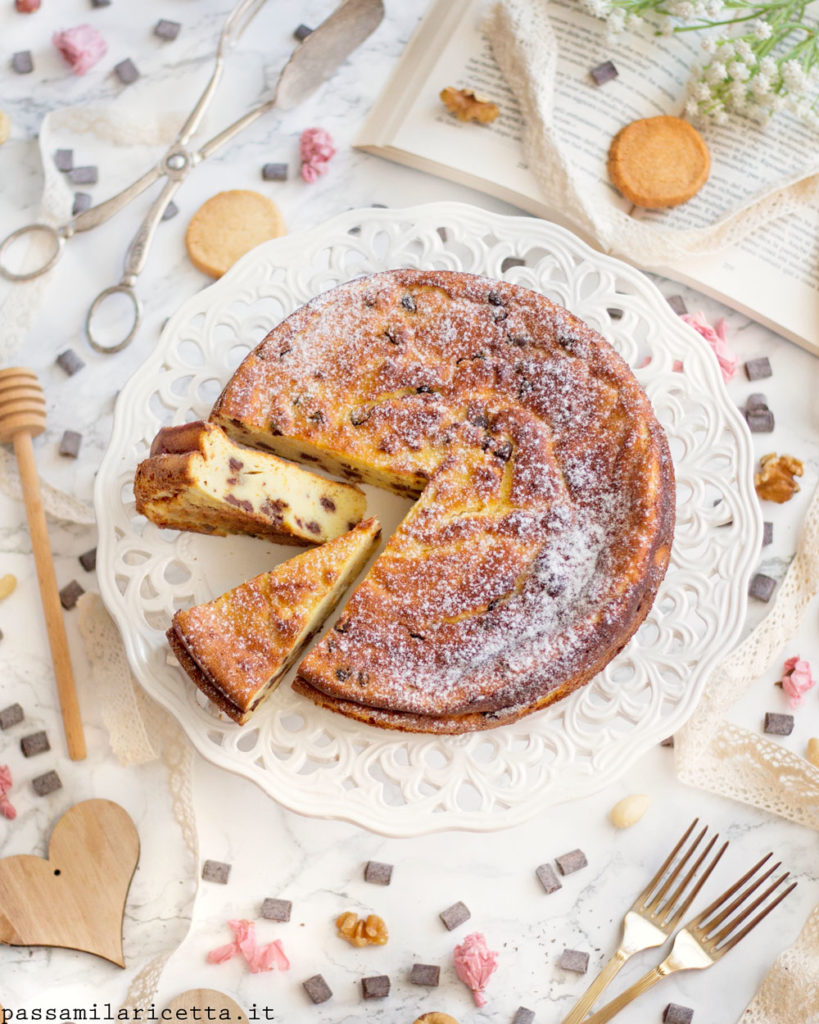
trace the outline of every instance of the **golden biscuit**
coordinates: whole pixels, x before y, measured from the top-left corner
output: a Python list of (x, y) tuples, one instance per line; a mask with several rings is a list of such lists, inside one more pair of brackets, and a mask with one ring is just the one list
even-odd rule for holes
[(413, 1024), (459, 1024), (456, 1020), (448, 1014), (436, 1011), (423, 1013)]
[(219, 193), (207, 200), (193, 216), (186, 231), (185, 244), (192, 263), (201, 271), (213, 277), (220, 277), (243, 255), (264, 241), (285, 235), (286, 228), (280, 211), (274, 202), (261, 194), (247, 190), (232, 190)]
[(658, 209), (676, 206), (692, 198), (707, 181), (710, 169), (710, 155), (705, 142), (697, 130), (686, 121), (672, 116), (659, 116), (634, 121), (623, 128), (611, 142), (608, 159), (608, 173), (613, 184), (624, 197), (639, 207)]

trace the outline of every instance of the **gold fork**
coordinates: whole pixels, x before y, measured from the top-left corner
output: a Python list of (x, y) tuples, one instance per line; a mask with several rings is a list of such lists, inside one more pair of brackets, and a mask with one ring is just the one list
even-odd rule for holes
[(684, 926), (675, 937), (673, 947), (666, 959), (600, 1010), (586, 1019), (585, 1024), (603, 1024), (613, 1018), (618, 1012), (661, 979), (677, 971), (703, 969), (711, 966), (738, 943), (786, 897), (797, 887), (795, 881), (754, 915), (755, 911), (788, 879), (789, 873), (785, 872), (731, 919), (726, 921), (781, 866), (781, 862), (774, 864), (753, 881), (733, 900), (734, 895), (772, 857), (769, 853), (703, 911)]
[(673, 931), (709, 876), (727, 847), (725, 842), (699, 876), (698, 872), (719, 838), (715, 834), (676, 887), (669, 893), (683, 869), (691, 860), (707, 831), (707, 826), (702, 829), (667, 876), (667, 872), (698, 824), (695, 818), (648, 885), (638, 897), (623, 919), (621, 940), (617, 950), (575, 1005), (561, 1024), (581, 1024), (601, 993), (631, 956), (641, 951), (662, 945)]

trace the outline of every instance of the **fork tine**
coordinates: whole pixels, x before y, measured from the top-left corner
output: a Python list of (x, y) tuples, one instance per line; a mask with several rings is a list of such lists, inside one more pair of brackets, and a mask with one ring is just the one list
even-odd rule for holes
[(728, 922), (717, 934), (709, 937), (710, 941), (718, 945), (730, 936), (737, 926), (747, 919), (767, 898), (773, 892), (790, 876), (786, 871), (780, 878), (776, 880), (766, 889), (747, 907), (743, 908), (737, 916)]
[(712, 903), (701, 912), (691, 923), (693, 926), (701, 926), (704, 921), (708, 918), (748, 880), (773, 854), (769, 853), (727, 890), (723, 893)]
[(665, 872), (673, 861), (678, 852), (690, 835), (698, 823), (699, 819), (695, 818), (641, 894), (637, 898), (635, 902), (635, 906), (643, 906), (655, 888), (661, 880)]
[(707, 832), (708, 828), (706, 825), (695, 839), (693, 843), (683, 855), (676, 867), (671, 872), (654, 897), (646, 907), (645, 909), (650, 912), (656, 911), (663, 899), (666, 893), (690, 858), (693, 855), (701, 841)]
[[(754, 892), (775, 871), (781, 866), (781, 861), (773, 865), (759, 877), (751, 881), (750, 885), (716, 915), (700, 926), (704, 934), (710, 934), (718, 926)], [(731, 893), (725, 893), (723, 897), (728, 898)]]
[(721, 954), (726, 952), (732, 948), (746, 936), (750, 931), (797, 887), (797, 883), (793, 882), (788, 888), (778, 895), (776, 899), (774, 900), (741, 929), (719, 952)]
[[(675, 927), (696, 897), (723, 855), (729, 844), (725, 841), (712, 860), (705, 868), (702, 874), (671, 918), (666, 923), (666, 927)], [(719, 837), (717, 835), (713, 839), (679, 887), (673, 898), (675, 902), (679, 895), (684, 892), (690, 881)], [(669, 900), (668, 906), (673, 909), (674, 903)]]

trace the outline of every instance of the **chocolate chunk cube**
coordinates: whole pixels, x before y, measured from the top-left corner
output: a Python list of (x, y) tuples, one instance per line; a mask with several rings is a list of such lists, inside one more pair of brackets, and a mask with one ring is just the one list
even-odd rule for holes
[(24, 718), (24, 713), (22, 707), (18, 702), (0, 710), (0, 729), (5, 730), (20, 723)]
[(561, 874), (565, 876), (583, 868), (588, 864), (585, 854), (581, 850), (577, 849), (555, 858), (555, 861)]
[(764, 725), (764, 732), (768, 734), (785, 736), (790, 735), (794, 727), (794, 716), (790, 714), (776, 713), (769, 712), (765, 714)]
[(610, 307), (606, 309), (609, 316), (611, 320), (619, 320), (623, 318), (624, 312), (621, 308), (615, 307)]
[(93, 548), (79, 555), (78, 559), (83, 568), (84, 569), (89, 572), (94, 571), (96, 567), (97, 549)]
[(770, 377), (772, 376), (772, 370), (768, 357), (761, 357), (744, 362), (744, 368), (748, 381), (754, 381)]
[(412, 966), (409, 979), (412, 984), (428, 987), (435, 987), (439, 986), (440, 970), (439, 966), (435, 965), (417, 963)]
[(231, 869), (231, 865), (227, 863), (208, 859), (204, 861), (201, 876), (203, 880), (221, 884), (227, 884)]
[(665, 747), (674, 748), (674, 739), (673, 735), (668, 737), (667, 737), (661, 741), (660, 746)]
[(47, 735), (45, 731), (40, 731), (22, 738), (20, 744), (23, 755), (28, 758), (43, 752), (50, 750), (50, 744)]
[(11, 60), (11, 66), (14, 71), (19, 74), (27, 74), (32, 72), (34, 67), (31, 52), (27, 50), (14, 53)]
[(171, 200), (167, 205), (162, 215), (161, 220), (163, 221), (167, 221), (175, 217), (179, 212), (178, 206)]
[(773, 413), (769, 409), (747, 410), (745, 416), (749, 429), (753, 433), (769, 433), (774, 430), (775, 422)]
[(536, 870), (536, 875), (546, 893), (550, 894), (556, 891), (562, 887), (560, 882), (554, 870), (550, 864), (541, 864)]
[(533, 1024), (535, 1017), (534, 1011), (521, 1006), (517, 1010), (511, 1024)]
[(331, 998), (332, 992), (322, 975), (318, 974), (307, 979), (302, 984), (311, 1001), (315, 1004), (323, 1003)]
[(154, 27), (154, 34), (158, 37), (167, 41), (171, 41), (176, 39), (181, 29), (181, 23), (166, 19), (160, 19)]
[(366, 977), (361, 980), (362, 992), (363, 999), (384, 998), (388, 996), (390, 991), (390, 981), (389, 977), (385, 975)]
[(674, 295), (667, 298), (667, 302), (671, 308), (679, 317), (688, 312), (686, 304), (681, 295)]
[(73, 169), (73, 149), (59, 149), (55, 151), (54, 159), (55, 165), (60, 172), (67, 172)]
[(750, 596), (767, 603), (771, 598), (776, 587), (776, 580), (773, 578), (763, 573), (756, 573), (751, 579), (748, 592)]
[(678, 1004), (670, 1003), (664, 1008), (662, 1020), (665, 1024), (690, 1024), (693, 1019), (694, 1013), (692, 1008), (682, 1006)]
[(299, 24), (293, 33), (294, 37), (299, 41), (302, 41), (313, 32), (313, 29), (304, 24)]
[(590, 76), (597, 86), (601, 86), (618, 77), (618, 72), (616, 67), (612, 61), (608, 60), (590, 70)]
[(290, 921), (292, 909), (292, 901), (275, 898), (265, 898), (262, 904), (260, 914), (263, 918), (279, 922), (285, 923)]
[(42, 775), (37, 777), (32, 780), (32, 786), (35, 792), (39, 796), (45, 796), (63, 787), (59, 776), (56, 771), (52, 770)]
[(70, 377), (86, 366), (84, 362), (74, 350), (69, 348), (58, 355), (56, 362)]
[(768, 408), (766, 396), (762, 393), (752, 393), (747, 398), (745, 407), (747, 411), (751, 411), (764, 410)]
[(92, 204), (92, 198), (90, 194), (85, 192), (75, 192), (72, 205), (72, 216), (76, 216), (81, 213), (90, 208)]
[(288, 163), (271, 163), (263, 164), (262, 171), (262, 178), (266, 181), (285, 181), (288, 177)]
[(65, 610), (70, 610), (74, 608), (79, 598), (86, 591), (76, 580), (72, 580), (59, 591), (60, 603)]
[(130, 57), (115, 65), (114, 72), (120, 80), (122, 84), (126, 85), (131, 84), (140, 78), (140, 74)]
[(97, 8), (103, 8), (109, 6), (113, 0), (91, 0), (92, 7)]
[(74, 458), (78, 457), (79, 452), (82, 440), (82, 435), (76, 431), (66, 430), (61, 439), (59, 447), (59, 454), (63, 456)]
[(524, 259), (516, 257), (505, 257), (501, 264), (501, 272), (504, 273), (513, 268), (527, 265)]
[(87, 185), (92, 185), (98, 183), (98, 168), (94, 165), (85, 165), (87, 166), (75, 167), (67, 173), (67, 175), (72, 184), (78, 185), (82, 184)]
[(471, 913), (462, 901), (458, 901), (440, 913), (439, 917), (449, 932), (458, 927), (471, 917)]
[(769, 546), (773, 541), (773, 523), (769, 521), (765, 521), (763, 524), (763, 533), (762, 546)]
[(365, 866), (364, 875), (365, 881), (375, 884), (386, 885), (390, 885), (393, 868), (392, 865), (380, 862), (368, 861)]
[(565, 949), (560, 957), (559, 964), (560, 968), (582, 974), (584, 974), (588, 971), (589, 954), (578, 950)]
[(447, 231), (445, 227), (437, 227), (436, 231), (440, 238), (442, 242), (446, 243), (448, 240), (448, 235)]

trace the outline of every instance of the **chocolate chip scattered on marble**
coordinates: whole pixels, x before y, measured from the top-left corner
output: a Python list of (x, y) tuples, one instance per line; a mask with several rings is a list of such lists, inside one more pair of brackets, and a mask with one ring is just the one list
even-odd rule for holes
[(290, 901), (277, 898), (265, 898), (262, 904), (260, 914), (262, 918), (283, 923), (289, 922), (291, 918), (292, 906), (292, 902)]
[(72, 205), (72, 216), (76, 216), (81, 213), (90, 208), (92, 204), (92, 198), (90, 194), (85, 192), (75, 192)]
[(166, 41), (172, 41), (176, 39), (181, 29), (181, 23), (166, 19), (160, 19), (156, 24), (154, 28), (154, 35)]
[(40, 731), (24, 737), (20, 739), (20, 744), (23, 755), (28, 758), (50, 750), (50, 744), (47, 735), (45, 731)]
[(313, 29), (304, 24), (299, 24), (293, 33), (294, 37), (299, 41), (302, 41), (308, 37), (313, 31)]
[(261, 174), (264, 181), (285, 181), (288, 177), (288, 163), (279, 163), (271, 162), (263, 165)]
[(415, 985), (429, 987), (438, 987), (440, 978), (440, 967), (436, 965), (415, 963), (412, 967), (409, 978), (410, 982)]
[(34, 67), (31, 52), (27, 50), (14, 53), (11, 59), (11, 68), (18, 74), (27, 74), (32, 72)]
[(24, 718), (24, 712), (22, 707), (18, 702), (0, 710), (0, 729), (5, 730), (20, 723)]
[(533, 1024), (535, 1017), (534, 1011), (522, 1006), (517, 1009), (513, 1018), (511, 1024)]
[(767, 378), (772, 376), (772, 370), (768, 357), (760, 357), (744, 362), (744, 368), (746, 376), (749, 381), (754, 381)]
[(84, 569), (89, 572), (94, 571), (96, 567), (97, 553), (97, 548), (93, 548), (78, 556), (78, 560)]
[(329, 1000), (332, 996), (332, 992), (322, 975), (318, 974), (309, 978), (301, 984), (311, 1001), (315, 1004), (319, 1004)]
[(94, 165), (88, 165), (84, 166), (76, 167), (67, 172), (67, 176), (71, 183), (77, 185), (92, 185), (98, 183), (98, 168)]
[(689, 1007), (685, 1007), (678, 1004), (670, 1003), (664, 1009), (662, 1018), (663, 1024), (691, 1024), (694, 1014), (694, 1010)]
[(128, 58), (115, 65), (114, 72), (122, 84), (126, 85), (131, 84), (140, 78), (140, 73), (130, 58)]
[(74, 350), (69, 348), (58, 355), (56, 362), (70, 377), (85, 367), (85, 363), (81, 358)]
[(361, 978), (362, 996), (365, 999), (385, 998), (389, 995), (390, 989), (390, 980), (388, 976), (384, 975)]
[(227, 863), (209, 859), (204, 861), (201, 876), (203, 880), (221, 884), (227, 884), (231, 869), (231, 865)]
[(60, 778), (56, 771), (52, 770), (32, 779), (32, 786), (36, 794), (40, 796), (45, 796), (63, 787)]
[(561, 883), (554, 870), (550, 864), (543, 864), (536, 868), (536, 875), (546, 893), (549, 894), (553, 893), (562, 887)]
[(763, 573), (756, 573), (752, 578), (750, 582), (748, 592), (751, 597), (766, 603), (770, 601), (776, 587), (776, 580), (773, 578)]
[(570, 874), (587, 866), (588, 862), (584, 853), (579, 848), (555, 858), (555, 861), (560, 872), (564, 876)]
[(179, 207), (171, 200), (167, 205), (162, 215), (161, 220), (163, 221), (167, 221), (175, 217), (179, 212)]
[(773, 522), (765, 521), (763, 524), (763, 533), (762, 546), (769, 546), (773, 541)]
[(764, 732), (768, 734), (785, 736), (790, 735), (794, 727), (794, 716), (789, 714), (766, 712), (764, 722)]
[(393, 869), (393, 865), (380, 862), (368, 861), (364, 870), (364, 879), (368, 882), (385, 886), (390, 884)]
[(447, 930), (451, 931), (460, 926), (471, 917), (470, 911), (462, 901), (458, 901), (440, 913), (439, 916)]
[(559, 960), (559, 966), (564, 969), (578, 973), (584, 974), (588, 971), (589, 954), (583, 951), (568, 949), (564, 949)]
[(590, 70), (590, 76), (597, 86), (601, 86), (618, 77), (618, 70), (612, 61), (608, 60)]
[(674, 295), (667, 298), (667, 302), (671, 308), (677, 315), (682, 316), (688, 312), (686, 304), (681, 295)]
[(55, 165), (60, 172), (67, 172), (73, 169), (74, 164), (73, 159), (74, 155), (72, 149), (57, 149), (54, 156)]
[(59, 454), (66, 457), (77, 458), (78, 456), (82, 440), (82, 435), (76, 431), (70, 430), (66, 430), (63, 434), (59, 446)]
[(60, 603), (65, 610), (70, 610), (75, 607), (80, 596), (85, 593), (84, 589), (76, 580), (72, 580), (59, 591)]

